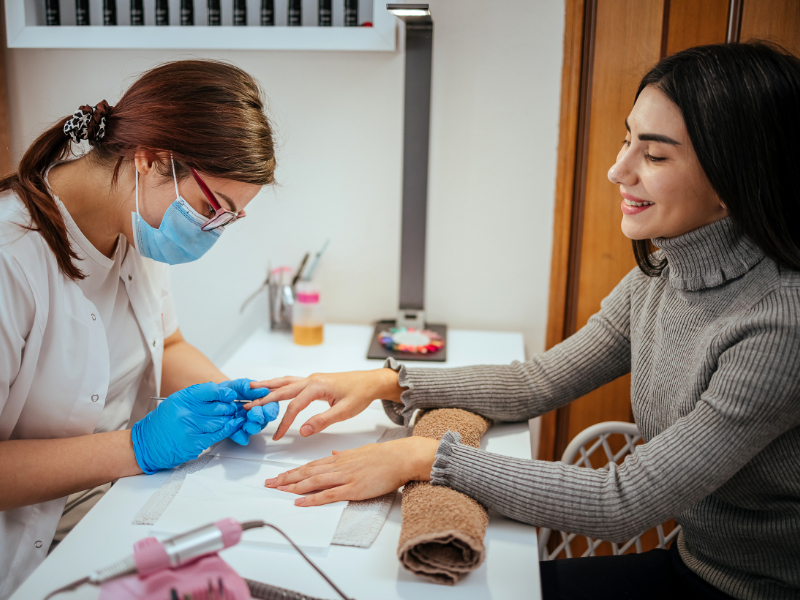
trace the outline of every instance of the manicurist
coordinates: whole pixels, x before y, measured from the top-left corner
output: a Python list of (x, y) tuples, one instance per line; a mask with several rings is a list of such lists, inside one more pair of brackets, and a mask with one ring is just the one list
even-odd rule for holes
[[(249, 75), (230, 65), (211, 61), (182, 61), (165, 64), (143, 74), (113, 108), (103, 101), (95, 107), (84, 106), (43, 133), (24, 154), (17, 172), (0, 181), (0, 599), (8, 597), (117, 478), (169, 468), (196, 457), (204, 449), (228, 436), (241, 444), (277, 415), (277, 408), (246, 413), (234, 400), (261, 398), (266, 390), (251, 390), (247, 379), (231, 381), (180, 335), (171, 300), (167, 265), (197, 261), (244, 214), (244, 208), (273, 177), (275, 163), (272, 134), (257, 84)], [(153, 410), (153, 396), (169, 396)]]
[(394, 362), (376, 371), (318, 375), (261, 382), (273, 392), (255, 404), (293, 398), (275, 437), (281, 437), (300, 410), (316, 399), (326, 399), (333, 407), (303, 424), (301, 435), (311, 435), (364, 410), (374, 398), (381, 398), (393, 421), (408, 424), (416, 408), (458, 407), (504, 422), (524, 420), (558, 408), (629, 372), (633, 415), (645, 442), (622, 463), (603, 470), (498, 456), (461, 444), (458, 434), (447, 433), (441, 441), (415, 437), (348, 450), (288, 472), (265, 484), (299, 494), (325, 490), (298, 500), (302, 506), (379, 496), (417, 478), (459, 490), (502, 514), (531, 524), (620, 543), (672, 517), (683, 528), (672, 548), (631, 555), (554, 560), (540, 564), (544, 600), (625, 598), (800, 599), (800, 184), (800, 59), (756, 42), (696, 47), (663, 59), (642, 80), (626, 124), (627, 134), (608, 177), (621, 191), (622, 232), (632, 240), (638, 266), (619, 283), (585, 327), (559, 345), (525, 363), (444, 370), (407, 368)]

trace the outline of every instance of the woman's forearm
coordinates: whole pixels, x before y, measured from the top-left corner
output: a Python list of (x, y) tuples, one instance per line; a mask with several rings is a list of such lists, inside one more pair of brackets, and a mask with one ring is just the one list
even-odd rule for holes
[(52, 500), (124, 477), (142, 473), (135, 458), (130, 429), (63, 439), (35, 440), (15, 440), (0, 442), (0, 511)]
[(208, 382), (220, 383), (229, 379), (201, 352), (185, 340), (178, 330), (173, 335), (165, 340), (163, 360), (162, 380), (160, 395), (167, 396), (191, 385)]

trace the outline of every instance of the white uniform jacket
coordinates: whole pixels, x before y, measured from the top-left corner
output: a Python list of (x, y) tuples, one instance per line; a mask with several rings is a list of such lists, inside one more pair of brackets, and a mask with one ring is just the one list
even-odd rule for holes
[[(103, 409), (109, 384), (109, 354), (105, 330), (95, 305), (84, 296), (77, 284), (60, 273), (55, 257), (40, 233), (24, 229), (16, 224), (29, 222), (27, 210), (15, 194), (0, 195), (0, 440), (65, 438), (92, 434)], [(152, 361), (145, 371), (130, 421), (132, 425), (154, 407), (149, 398), (160, 391), (165, 322), (170, 334), (177, 329), (170, 295), (167, 266), (142, 257), (134, 250), (127, 253), (121, 272), (133, 311), (149, 348)], [(0, 512), (0, 600), (8, 597), (45, 558), (66, 500), (62, 498), (48, 502)]]

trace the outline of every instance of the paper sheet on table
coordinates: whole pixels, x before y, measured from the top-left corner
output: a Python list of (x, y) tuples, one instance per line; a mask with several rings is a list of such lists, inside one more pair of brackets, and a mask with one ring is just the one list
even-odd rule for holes
[[(187, 476), (180, 490), (155, 524), (154, 531), (158, 533), (180, 533), (228, 517), (243, 521), (260, 519), (280, 527), (298, 546), (310, 549), (324, 549), (330, 545), (346, 503), (342, 502), (316, 507), (296, 507), (293, 502), (298, 496), (264, 487), (264, 481), (285, 471), (286, 467), (255, 462), (216, 457), (202, 470)], [(288, 542), (273, 530), (264, 528), (251, 530), (244, 534), (242, 542), (275, 546), (288, 546)]]
[(287, 463), (295, 465), (303, 465), (311, 461), (330, 456), (332, 450), (345, 450), (376, 442), (387, 428), (390, 423), (382, 410), (376, 410), (371, 407), (361, 413), (357, 422), (347, 421), (334, 424), (321, 432), (305, 438), (300, 435), (299, 429), (311, 416), (323, 412), (330, 407), (326, 402), (316, 401), (298, 415), (295, 421), (281, 440), (273, 441), (272, 436), (276, 431), (283, 416), (284, 405), (278, 418), (267, 425), (260, 435), (252, 435), (247, 446), (241, 446), (229, 439), (224, 440), (210, 450), (211, 454), (218, 456), (254, 460), (266, 460)]

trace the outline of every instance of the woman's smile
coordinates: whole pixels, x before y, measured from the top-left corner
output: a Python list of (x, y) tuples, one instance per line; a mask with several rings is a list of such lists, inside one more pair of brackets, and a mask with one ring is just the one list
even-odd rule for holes
[(621, 205), (621, 209), (624, 215), (629, 216), (641, 213), (654, 204), (653, 202), (641, 199), (627, 193), (621, 192), (623, 199)]

